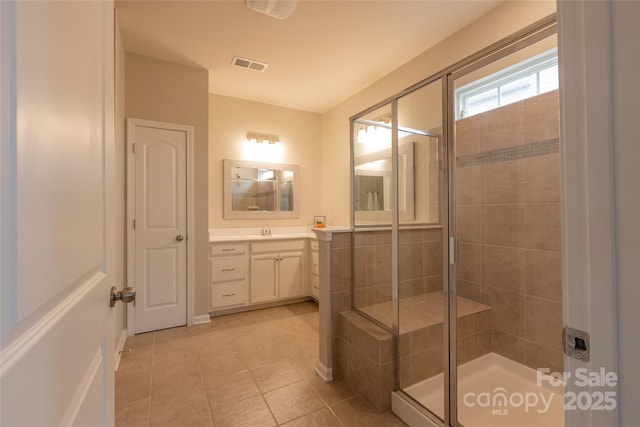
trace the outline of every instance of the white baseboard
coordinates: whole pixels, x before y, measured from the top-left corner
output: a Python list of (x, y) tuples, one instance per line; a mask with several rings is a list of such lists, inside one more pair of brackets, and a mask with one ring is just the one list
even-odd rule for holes
[(332, 372), (332, 368), (328, 368), (320, 361), (318, 361), (315, 368), (315, 372), (326, 382), (330, 382), (333, 381)]
[(211, 322), (211, 318), (209, 314), (205, 314), (207, 315), (194, 316), (193, 323), (195, 325), (202, 324), (206, 324)]
[(122, 329), (121, 334), (116, 347), (114, 370), (117, 372), (121, 358), (122, 351), (124, 347), (127, 336), (127, 329)]

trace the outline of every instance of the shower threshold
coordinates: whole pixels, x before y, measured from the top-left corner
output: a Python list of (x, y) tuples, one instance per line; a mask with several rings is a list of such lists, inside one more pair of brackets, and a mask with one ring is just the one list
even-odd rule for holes
[[(560, 387), (551, 387), (548, 381), (542, 380), (538, 386), (537, 371), (495, 353), (490, 353), (459, 366), (458, 372), (458, 397), (457, 402), (459, 422), (467, 427), (564, 427), (564, 389)], [(443, 396), (443, 373), (404, 388), (404, 392), (440, 417), (444, 419)], [(402, 406), (402, 399), (395, 395), (393, 401), (393, 410), (403, 418), (408, 408)], [(411, 426), (420, 425), (405, 419)]]

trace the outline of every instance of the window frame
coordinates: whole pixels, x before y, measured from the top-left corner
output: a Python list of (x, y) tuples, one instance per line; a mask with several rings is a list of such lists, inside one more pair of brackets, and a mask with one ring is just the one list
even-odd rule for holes
[[(455, 106), (456, 120), (471, 117), (479, 113), (468, 115), (468, 107), (467, 103), (469, 98), (489, 91), (494, 89), (498, 89), (498, 106), (485, 111), (484, 112), (488, 111), (541, 94), (540, 89), (540, 72), (544, 70), (558, 65), (558, 52), (556, 47), (545, 52), (491, 74), (459, 88), (455, 89)], [(519, 79), (536, 74), (536, 91), (535, 95), (527, 97), (505, 104), (501, 104), (501, 97), (500, 88)]]

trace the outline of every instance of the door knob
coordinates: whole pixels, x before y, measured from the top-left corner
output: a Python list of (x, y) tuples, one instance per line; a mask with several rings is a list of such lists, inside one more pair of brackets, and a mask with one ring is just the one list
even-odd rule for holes
[(124, 288), (122, 291), (117, 291), (116, 287), (112, 287), (110, 293), (110, 307), (114, 307), (117, 301), (122, 301), (123, 303), (127, 303), (135, 301), (136, 292), (135, 288), (129, 287)]
[(179, 242), (184, 240), (184, 236), (180, 234), (176, 236), (176, 241), (178, 241)]

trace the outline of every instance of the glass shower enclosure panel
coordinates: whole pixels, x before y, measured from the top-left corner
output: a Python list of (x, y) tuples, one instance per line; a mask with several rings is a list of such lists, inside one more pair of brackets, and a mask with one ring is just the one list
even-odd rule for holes
[(398, 133), (398, 274), (398, 385), (401, 390), (440, 419), (445, 420), (445, 361), (447, 356), (445, 335), (448, 331), (445, 305), (447, 301), (443, 277), (443, 234), (442, 219), (448, 217), (443, 211), (443, 165), (442, 161), (443, 137), (443, 82), (439, 79), (405, 94), (397, 99)]
[(455, 317), (457, 321), (457, 342), (454, 349), (457, 383), (457, 420), (465, 426), (564, 426), (563, 391), (537, 385), (537, 369), (548, 369), (552, 372), (563, 372), (562, 329), (562, 299), (560, 223), (560, 166), (556, 36), (552, 35), (507, 55), (497, 55), (453, 74), (448, 94), (455, 104), (453, 128), (455, 198), (452, 202), (459, 255), (455, 267)]
[(392, 242), (391, 238), (392, 206), (392, 107), (389, 103), (364, 114), (353, 121), (353, 135), (352, 160), (353, 164), (352, 221), (354, 225), (353, 258), (353, 307), (391, 330), (392, 326)]

